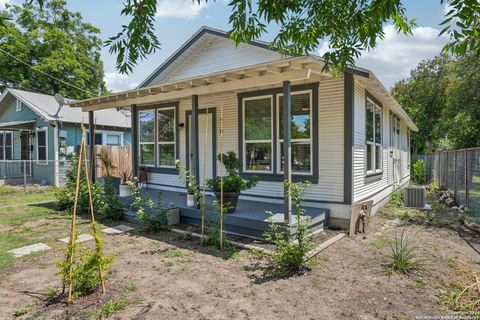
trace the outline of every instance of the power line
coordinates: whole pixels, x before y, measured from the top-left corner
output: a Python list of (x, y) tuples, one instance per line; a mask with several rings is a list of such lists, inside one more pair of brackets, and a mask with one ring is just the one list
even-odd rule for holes
[(0, 51), (16, 60), (21, 63), (27, 66), (33, 70), (53, 79), (68, 86), (75, 88), (89, 94), (90, 95), (94, 95), (88, 90), (67, 82), (61, 79), (55, 77), (42, 71), (37, 69), (33, 66), (26, 62), (18, 58), (14, 55), (7, 51), (1, 48), (0, 47)]

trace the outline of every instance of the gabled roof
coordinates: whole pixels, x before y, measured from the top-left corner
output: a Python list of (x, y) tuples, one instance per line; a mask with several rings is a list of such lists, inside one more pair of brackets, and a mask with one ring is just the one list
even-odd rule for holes
[[(187, 62), (189, 51), (195, 50), (197, 52), (202, 51), (202, 47), (206, 42), (221, 38), (229, 41), (221, 44), (223, 46), (233, 45), (227, 32), (209, 27), (203, 26), (194, 34), (178, 49), (168, 58), (151, 74), (137, 87), (140, 88), (153, 85), (158, 84), (157, 78), (162, 78), (160, 82), (175, 80), (167, 77), (169, 76), (164, 73), (178, 73), (178, 66)], [(261, 59), (248, 64), (259, 63), (281, 59), (281, 55), (271, 48), (267, 42), (259, 41), (252, 41), (247, 44), (241, 43), (236, 49), (243, 47), (257, 48), (257, 53), (267, 54), (267, 56), (261, 58), (259, 54), (254, 58)], [(240, 67), (242, 65), (236, 65), (236, 67)], [(194, 76), (197, 74), (193, 74), (190, 76)]]
[[(7, 88), (0, 97), (0, 103), (4, 99), (7, 94), (10, 94), (24, 103), (28, 107), (46, 121), (58, 121), (70, 123), (88, 123), (88, 112), (84, 112), (78, 108), (72, 108), (66, 105), (61, 110), (57, 119), (55, 116), (59, 106), (54, 96), (36, 93), (17, 89)], [(105, 109), (94, 113), (96, 124), (100, 125), (113, 127), (128, 128), (131, 126), (131, 119), (115, 109)], [(76, 100), (66, 98), (64, 103), (68, 104)]]

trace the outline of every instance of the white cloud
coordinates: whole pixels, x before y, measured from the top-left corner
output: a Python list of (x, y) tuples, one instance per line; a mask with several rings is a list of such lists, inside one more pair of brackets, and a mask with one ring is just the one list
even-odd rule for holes
[(188, 0), (160, 0), (157, 6), (157, 17), (171, 17), (180, 18), (191, 19), (197, 16), (203, 9), (207, 7), (207, 3), (203, 2), (199, 5), (196, 1)]
[(431, 27), (414, 27), (411, 35), (398, 34), (392, 25), (388, 25), (384, 27), (385, 36), (384, 40), (379, 41), (373, 50), (363, 53), (356, 63), (359, 66), (370, 69), (377, 74), (387, 88), (391, 87), (398, 81), (409, 76), (410, 70), (414, 68), (419, 62), (425, 59), (432, 58), (440, 53), (444, 45), (449, 39), (445, 36), (439, 37), (439, 30)]
[[(388, 88), (392, 87), (397, 81), (409, 76), (410, 71), (421, 61), (425, 59), (432, 58), (440, 53), (444, 45), (449, 39), (445, 36), (438, 36), (440, 31), (431, 27), (416, 27), (412, 29), (412, 35), (398, 34), (392, 25), (385, 25), (384, 30), (385, 36), (383, 40), (377, 41), (377, 46), (372, 50), (363, 52), (361, 56), (356, 62), (357, 66), (366, 68), (371, 70), (380, 78), (384, 85)], [(322, 55), (330, 50), (328, 41), (324, 41), (317, 52)]]
[(121, 74), (113, 72), (111, 73), (105, 73), (104, 80), (106, 84), (107, 89), (113, 93), (127, 90), (132, 89), (138, 86), (138, 83), (132, 82), (129, 81), (129, 77), (126, 75)]

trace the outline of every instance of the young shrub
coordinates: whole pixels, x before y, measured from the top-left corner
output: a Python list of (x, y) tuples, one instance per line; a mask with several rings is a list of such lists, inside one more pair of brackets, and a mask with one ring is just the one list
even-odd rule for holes
[[(207, 245), (215, 246), (219, 248), (228, 247), (229, 245), (228, 240), (224, 237), (220, 237), (221, 233), (220, 224), (221, 222), (220, 217), (222, 210), (219, 200), (215, 200), (213, 204), (215, 209), (213, 215), (213, 220), (207, 220), (208, 228), (208, 235), (202, 239), (202, 242)], [(223, 210), (223, 216), (226, 216), (230, 207), (230, 203), (224, 203)]]
[[(123, 206), (117, 193), (114, 187), (108, 184), (103, 187), (103, 199), (97, 199), (97, 207), (99, 207), (98, 202), (100, 202), (101, 206), (97, 212), (97, 217), (99, 221), (113, 221), (120, 220), (124, 214)], [(95, 188), (99, 188), (99, 186), (95, 184)], [(95, 198), (94, 201), (95, 204)]]
[(403, 203), (403, 193), (401, 189), (395, 191), (391, 194), (389, 204), (394, 207), (401, 207)]
[[(57, 205), (58, 209), (70, 212), (73, 210), (77, 178), (78, 157), (73, 156), (70, 168), (66, 171), (66, 183), (65, 187), (60, 189), (56, 195), (57, 199)], [(77, 213), (80, 215), (87, 215), (89, 211), (89, 200), (88, 191), (85, 173), (82, 171), (80, 177), (80, 187), (78, 197)], [(95, 212), (101, 214), (105, 207), (104, 198), (104, 190), (102, 186), (92, 183), (91, 185), (92, 195)]]
[[(74, 260), (72, 279), (72, 285), (73, 301), (79, 297), (84, 296), (92, 292), (100, 285), (101, 281), (99, 270), (99, 265), (104, 275), (109, 266), (113, 261), (113, 257), (104, 257), (102, 252), (90, 251), (84, 251), (80, 252), (76, 251), (78, 256)], [(63, 280), (64, 287), (68, 287), (68, 279), (70, 264), (66, 261), (60, 261), (57, 265), (59, 273)]]
[(308, 252), (314, 247), (314, 243), (308, 235), (309, 217), (305, 215), (305, 210), (300, 207), (301, 203), (303, 199), (305, 190), (309, 183), (288, 183), (287, 184), (289, 194), (292, 200), (293, 212), (296, 216), (296, 230), (292, 233), (291, 226), (285, 225), (281, 225), (274, 222), (273, 216), (272, 212), (266, 212), (269, 216), (269, 231), (264, 234), (265, 238), (269, 241), (273, 242), (276, 246), (276, 250), (272, 257), (276, 265), (276, 273), (282, 277), (290, 275), (300, 271), (304, 266), (305, 258)]
[(138, 187), (138, 182), (135, 177), (130, 185), (134, 199), (133, 205), (137, 210), (136, 216), (138, 220), (144, 224), (147, 229), (151, 231), (156, 232), (169, 229), (167, 215), (169, 207), (161, 201), (161, 197), (159, 192), (158, 202), (156, 206), (152, 200), (152, 199), (144, 197), (141, 193)]
[(427, 178), (425, 162), (423, 160), (419, 159), (412, 164), (412, 169), (411, 174), (412, 172), (412, 178), (413, 182), (420, 184), (425, 184), (426, 182), (426, 178)]
[(393, 271), (397, 271), (406, 274), (408, 274), (415, 270), (419, 269), (421, 267), (421, 263), (416, 257), (416, 252), (417, 248), (412, 240), (407, 238), (407, 230), (403, 229), (399, 237), (398, 231), (393, 242), (392, 240), (389, 241), (391, 248), (391, 253), (388, 257), (391, 265), (390, 269)]

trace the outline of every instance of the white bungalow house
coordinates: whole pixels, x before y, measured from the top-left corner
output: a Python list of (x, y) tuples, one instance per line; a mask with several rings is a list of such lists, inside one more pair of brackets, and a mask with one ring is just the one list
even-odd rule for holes
[[(270, 205), (280, 212), (284, 211), (284, 180), (303, 181), (307, 180), (312, 183), (306, 192), (304, 206), (323, 211), (323, 225), (344, 226), (349, 224), (352, 205), (369, 200), (374, 202), (373, 212), (387, 202), (391, 193), (410, 180), (410, 131), (417, 131), (416, 126), (371, 70), (359, 68), (347, 68), (341, 77), (323, 71), (324, 62), (317, 56), (284, 57), (264, 43), (258, 41), (236, 47), (223, 31), (203, 27), (152, 73), (137, 89), (71, 103), (71, 107), (79, 107), (89, 112), (109, 108), (123, 108), (132, 110), (132, 139), (135, 173), (140, 165), (149, 170), (149, 188), (173, 191), (172, 197), (186, 189), (173, 164), (177, 157), (203, 180), (203, 176), (212, 177), (219, 173), (220, 165), (214, 158), (220, 149), (236, 152), (242, 161), (241, 175), (245, 177), (256, 175), (261, 179), (256, 187), (242, 193), (240, 200), (245, 204), (244, 209), (231, 215), (250, 219)], [(291, 163), (284, 169), (283, 160), (291, 147)], [(289, 117), (290, 112), (291, 127), (283, 126), (282, 118)], [(283, 133), (291, 130), (291, 140), (285, 138)], [(223, 125), (223, 147), (220, 142), (222, 121)], [(280, 216), (290, 220), (289, 211)], [(245, 232), (240, 228), (232, 228), (232, 232)], [(206, 154), (206, 170), (203, 170), (204, 156)], [(182, 218), (187, 210), (182, 209)]]

